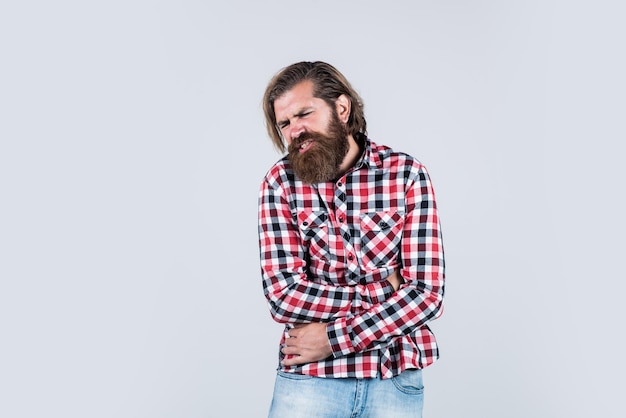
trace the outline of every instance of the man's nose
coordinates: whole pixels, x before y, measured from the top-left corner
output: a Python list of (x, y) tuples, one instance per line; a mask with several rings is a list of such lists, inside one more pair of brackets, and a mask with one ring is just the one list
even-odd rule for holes
[(305, 128), (303, 123), (299, 121), (293, 121), (290, 126), (289, 139), (292, 140), (296, 139), (299, 136), (305, 131)]

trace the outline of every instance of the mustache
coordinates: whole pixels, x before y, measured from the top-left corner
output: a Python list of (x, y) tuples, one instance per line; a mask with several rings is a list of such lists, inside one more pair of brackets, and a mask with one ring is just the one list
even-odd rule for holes
[(289, 146), (289, 150), (294, 150), (299, 148), (302, 143), (308, 140), (315, 140), (320, 137), (319, 136), (319, 135), (313, 132), (302, 132), (300, 135), (292, 140)]

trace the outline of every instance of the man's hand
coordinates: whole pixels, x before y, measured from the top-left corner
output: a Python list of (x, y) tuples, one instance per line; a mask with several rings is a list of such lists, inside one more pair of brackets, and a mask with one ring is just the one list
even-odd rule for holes
[(289, 337), (285, 341), (285, 345), (282, 349), (282, 353), (290, 357), (283, 360), (283, 365), (290, 366), (322, 360), (328, 357), (333, 353), (326, 332), (326, 324), (322, 323), (310, 323), (308, 324), (298, 324), (288, 332)]
[(397, 291), (399, 287), (404, 281), (397, 270), (395, 270), (391, 275), (386, 278), (386, 279), (393, 287), (395, 291)]

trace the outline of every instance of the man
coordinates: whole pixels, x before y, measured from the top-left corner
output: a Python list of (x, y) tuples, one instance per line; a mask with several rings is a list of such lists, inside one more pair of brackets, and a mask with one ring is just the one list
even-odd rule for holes
[(281, 341), (280, 358), (269, 417), (421, 417), (423, 401), (422, 370), (440, 356), (434, 336), (426, 324), (441, 315), (444, 286), (444, 264), (442, 243), (435, 197), (426, 168), (412, 157), (375, 143), (367, 137), (362, 100), (343, 75), (325, 62), (299, 62), (283, 69), (273, 77), (266, 90), (263, 103), (268, 133), (277, 149), (288, 154), (271, 167), (262, 182), (259, 205), (259, 236), (263, 287), (273, 319), (286, 325)]

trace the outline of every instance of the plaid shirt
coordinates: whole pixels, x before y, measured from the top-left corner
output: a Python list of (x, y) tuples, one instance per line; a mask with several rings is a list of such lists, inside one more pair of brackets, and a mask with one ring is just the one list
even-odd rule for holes
[[(414, 158), (364, 139), (365, 151), (355, 166), (336, 181), (311, 185), (296, 179), (286, 156), (268, 170), (261, 187), (259, 201), (259, 239), (263, 287), (272, 316), (277, 322), (287, 324), (281, 339), (282, 346), (291, 326), (296, 323), (325, 322), (333, 354), (325, 360), (291, 367), (279, 366), (279, 370), (313, 376), (371, 378), (379, 374), (384, 380), (411, 368), (425, 368), (439, 357), (435, 336), (425, 323), (441, 315), (444, 286), (444, 263), (442, 242), (434, 192), (426, 168)], [(385, 278), (398, 269), (404, 281), (397, 292)]]

